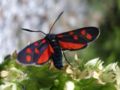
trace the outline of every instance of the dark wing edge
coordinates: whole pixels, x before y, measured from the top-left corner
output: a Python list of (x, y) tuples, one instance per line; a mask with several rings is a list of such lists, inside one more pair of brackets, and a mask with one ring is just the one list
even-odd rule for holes
[[(52, 48), (49, 44), (46, 39), (43, 39), (39, 40), (27, 46), (22, 50), (18, 53), (17, 60), (18, 62), (23, 64), (26, 65), (36, 65), (37, 64), (38, 66), (38, 62), (39, 60), (39, 65), (44, 63), (48, 61), (51, 56), (53, 52)], [(42, 57), (46, 56), (45, 54), (47, 54), (47, 56), (47, 58), (45, 58), (39, 59)], [(47, 53), (48, 51), (50, 53)], [(45, 60), (46, 59), (48, 60)]]
[(67, 32), (61, 33), (57, 35), (57, 38), (62, 49), (65, 50), (76, 50), (81, 49), (86, 47), (88, 43), (93, 41), (97, 39), (100, 34), (100, 32), (98, 28), (96, 27), (85, 27), (83, 28), (82, 28), (74, 30)]

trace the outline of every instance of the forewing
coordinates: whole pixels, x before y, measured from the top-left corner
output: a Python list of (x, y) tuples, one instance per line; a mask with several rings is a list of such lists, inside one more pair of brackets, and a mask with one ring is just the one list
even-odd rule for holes
[(48, 61), (53, 52), (52, 48), (49, 44), (46, 39), (41, 39), (43, 40), (39, 40), (29, 45), (19, 52), (18, 55), (17, 59), (20, 63), (27, 64), (42, 64)]
[(59, 41), (59, 43), (62, 49), (65, 50), (75, 50), (80, 49), (86, 47), (88, 43), (96, 39), (99, 34), (99, 32), (98, 28), (94, 27), (83, 27), (85, 28), (81, 28), (79, 29), (73, 30), (69, 32), (62, 33), (57, 35), (57, 37)]

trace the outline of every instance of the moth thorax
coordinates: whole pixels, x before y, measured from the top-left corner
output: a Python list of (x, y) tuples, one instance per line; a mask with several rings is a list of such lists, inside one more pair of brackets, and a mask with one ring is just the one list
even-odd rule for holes
[(56, 40), (54, 39), (50, 40), (53, 42), (56, 42)]
[(54, 42), (56, 41), (56, 38), (54, 34), (48, 34), (46, 37), (49, 41)]
[(50, 43), (55, 43), (56, 42), (56, 38), (55, 37), (51, 37), (50, 41), (52, 42)]

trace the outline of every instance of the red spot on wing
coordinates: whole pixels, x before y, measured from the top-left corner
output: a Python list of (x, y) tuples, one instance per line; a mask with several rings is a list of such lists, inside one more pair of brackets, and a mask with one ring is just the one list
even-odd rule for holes
[(40, 54), (40, 51), (36, 48), (35, 47), (35, 52), (36, 54)]
[(42, 64), (48, 61), (50, 57), (53, 53), (54, 52), (51, 46), (49, 45), (47, 49), (46, 47), (46, 49), (39, 58), (37, 62), (37, 64)]
[(92, 35), (91, 34), (87, 34), (86, 37), (89, 41), (90, 40), (92, 39)]
[(70, 30), (69, 35), (73, 35), (74, 33), (75, 32), (71, 31)]
[(74, 40), (78, 40), (78, 36), (76, 35), (74, 35), (73, 38)]
[(80, 33), (84, 36), (86, 34), (86, 30), (82, 30)]
[(32, 60), (32, 57), (29, 55), (26, 56), (26, 61), (29, 62)]
[(39, 46), (39, 43), (37, 42), (34, 43), (35, 46)]
[(63, 38), (63, 35), (61, 34), (57, 36), (60, 38)]
[(73, 50), (80, 49), (84, 47), (85, 45), (86, 47), (86, 44), (78, 43), (80, 44), (69, 42), (67, 42), (59, 41), (59, 43), (62, 49)]
[(31, 48), (27, 48), (26, 51), (26, 53), (31, 54), (29, 53), (33, 53), (32, 52)]
[(45, 43), (46, 43), (46, 40), (44, 39), (40, 42)]

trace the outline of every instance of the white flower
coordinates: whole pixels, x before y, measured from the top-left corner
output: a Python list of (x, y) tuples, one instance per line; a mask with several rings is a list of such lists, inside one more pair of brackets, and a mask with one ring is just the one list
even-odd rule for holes
[(1, 71), (1, 76), (3, 80), (3, 82), (10, 82), (11, 83), (16, 82), (20, 82), (26, 79), (28, 79), (27, 76), (27, 74), (22, 72), (22, 71), (14, 67), (12, 67), (6, 70)]
[(78, 55), (76, 53), (74, 57), (76, 59), (74, 60), (79, 60)]
[(3, 85), (0, 85), (0, 90), (17, 90), (17, 85), (14, 83), (6, 82), (5, 81)]
[(86, 67), (90, 69), (97, 69), (102, 70), (103, 68), (103, 64), (102, 66), (103, 62), (104, 61), (99, 60), (99, 58), (94, 58), (96, 59), (93, 59), (89, 61), (85, 64), (85, 68)]
[(8, 76), (9, 72), (5, 70), (4, 70), (0, 72), (2, 78), (4, 78)]
[(120, 90), (120, 68), (117, 64), (115, 71), (116, 77), (116, 85), (115, 86), (117, 90)]
[[(78, 81), (82, 79), (86, 79), (93, 78), (97, 79), (98, 83), (100, 84), (113, 83), (115, 86), (117, 90), (120, 90), (120, 67), (116, 64), (118, 63), (112, 63), (106, 66), (103, 66), (103, 63), (105, 63), (98, 58), (94, 58), (96, 59), (93, 59), (87, 62), (84, 66), (84, 70), (82, 70), (82, 71), (77, 68), (75, 68), (68, 66), (66, 69), (66, 73), (70, 75), (73, 79)], [(66, 82), (65, 87), (65, 89), (63, 90), (72, 90), (74, 89), (69, 89), (70, 86), (70, 88), (73, 86), (68, 83), (70, 82)], [(75, 84), (72, 82), (71, 82), (71, 83)], [(75, 57), (77, 57), (76, 55)]]
[(70, 81), (67, 81), (65, 84), (64, 90), (74, 90), (75, 87), (74, 82)]
[(99, 80), (99, 75), (100, 75), (103, 68), (103, 67), (102, 63), (103, 65), (103, 61), (99, 60), (99, 58), (94, 58), (96, 59), (93, 59), (89, 61), (85, 64), (85, 68), (88, 72), (88, 76), (84, 77), (87, 79), (92, 77)]
[(0, 90), (17, 90), (17, 81), (19, 83), (24, 80), (27, 79), (28, 79), (27, 74), (24, 73), (20, 70), (14, 67), (12, 67), (6, 70), (4, 70), (0, 72), (2, 80), (4, 84), (0, 85)]
[(94, 71), (92, 74), (94, 75), (92, 75), (93, 77), (94, 78), (99, 79), (99, 73), (98, 73)]
[(103, 67), (103, 61), (99, 60), (99, 58), (94, 58), (96, 59), (93, 59), (89, 61), (85, 64), (85, 66), (89, 74), (86, 78), (86, 79), (89, 78), (93, 77), (93, 78), (97, 79), (100, 84), (104, 84), (110, 82), (114, 82), (115, 80), (115, 72), (117, 64), (118, 63), (114, 63), (107, 65), (109, 66)]
[(111, 71), (116, 71), (117, 63), (112, 63), (108, 65), (107, 65), (104, 70), (104, 71), (108, 71), (113, 70)]
[(66, 72), (68, 74), (73, 74), (74, 73), (70, 65), (68, 67), (67, 65)]
[(117, 63), (112, 63), (110, 64), (105, 67), (104, 68), (102, 71), (102, 75), (101, 73), (100, 77), (102, 80), (102, 81), (107, 83), (108, 82), (114, 82), (116, 77), (116, 73), (115, 75), (116, 71)]

